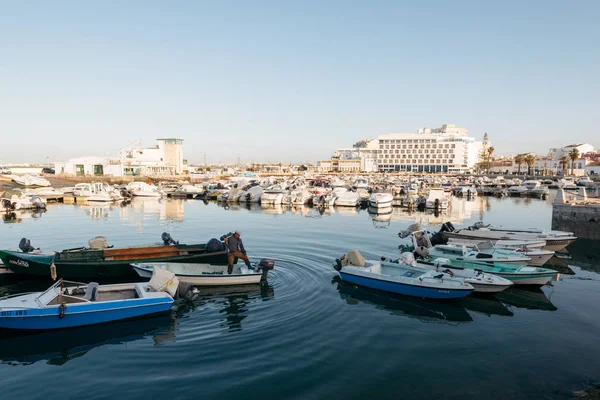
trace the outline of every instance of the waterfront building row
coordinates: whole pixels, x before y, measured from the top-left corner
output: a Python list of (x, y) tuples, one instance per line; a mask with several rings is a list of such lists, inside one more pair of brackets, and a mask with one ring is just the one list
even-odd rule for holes
[(136, 141), (129, 146), (120, 150), (117, 157), (82, 157), (74, 158), (64, 162), (55, 163), (55, 170), (57, 174), (81, 176), (112, 176), (116, 177), (129, 176), (169, 176), (182, 174), (184, 170), (183, 147), (183, 140), (176, 138), (168, 138), (164, 139), (157, 139), (158, 144), (150, 147), (142, 147), (141, 141)]
[(322, 172), (413, 172), (436, 173), (462, 173), (471, 171), (477, 162), (482, 143), (469, 136), (467, 129), (448, 124), (438, 128), (426, 128), (420, 129), (415, 133), (397, 133), (380, 135), (375, 139), (369, 139), (358, 142), (351, 148), (342, 148), (337, 150), (329, 160), (322, 160), (317, 163), (317, 171)]

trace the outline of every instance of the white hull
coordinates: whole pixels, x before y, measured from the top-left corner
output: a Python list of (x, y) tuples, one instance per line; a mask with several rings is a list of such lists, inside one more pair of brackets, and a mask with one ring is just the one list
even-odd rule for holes
[(378, 202), (374, 202), (370, 200), (369, 199), (369, 204), (371, 207), (378, 208), (390, 208), (392, 205), (392, 201)]
[(481, 293), (498, 293), (503, 291), (507, 289), (513, 285), (511, 284), (507, 285), (489, 284), (483, 284), (474, 282), (471, 280), (466, 279), (465, 282), (466, 282), (470, 284), (474, 287), (474, 292)]
[[(542, 286), (546, 284), (551, 281), (552, 277), (548, 277), (535, 277), (520, 279), (514, 279), (513, 282), (516, 285), (525, 285), (538, 286)], [(500, 274), (498, 275), (500, 276), (508, 279), (511, 277)]]
[(134, 264), (133, 268), (140, 277), (148, 279), (152, 277), (152, 266), (158, 266), (161, 268), (166, 269), (174, 273), (180, 282), (200, 286), (216, 286), (237, 285), (256, 284), (260, 283), (262, 273), (258, 273), (248, 269), (246, 266), (235, 266), (232, 274), (227, 274), (227, 266), (216, 266), (205, 264), (187, 264), (149, 263), (145, 264), (142, 263), (138, 264)]
[(538, 251), (526, 251), (522, 253), (531, 258), (529, 265), (536, 266), (542, 266), (546, 264), (550, 260), (554, 254), (554, 251), (540, 250)]
[(162, 197), (160, 193), (156, 192), (151, 192), (137, 191), (133, 191), (131, 192), (132, 196), (141, 197), (145, 197), (158, 198)]

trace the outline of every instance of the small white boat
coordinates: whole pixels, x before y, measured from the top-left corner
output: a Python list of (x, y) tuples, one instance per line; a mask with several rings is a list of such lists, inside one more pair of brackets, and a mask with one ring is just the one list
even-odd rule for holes
[(325, 192), (327, 193), (322, 193), (314, 195), (312, 199), (312, 204), (315, 206), (323, 207), (330, 206), (334, 206), (337, 197), (331, 192)]
[(261, 205), (265, 206), (276, 205), (281, 205), (283, 201), (284, 197), (287, 193), (287, 191), (283, 189), (279, 186), (271, 186), (265, 190), (262, 194), (261, 199)]
[(133, 268), (140, 277), (145, 278), (151, 278), (155, 267), (174, 273), (180, 282), (200, 286), (242, 285), (249, 284), (254, 284), (266, 281), (268, 272), (275, 266), (273, 260), (263, 259), (252, 270), (245, 265), (235, 265), (232, 274), (228, 274), (228, 265), (222, 265), (201, 264), (181, 263), (136, 263), (132, 264)]
[(342, 187), (338, 187), (333, 190), (333, 192), (336, 197), (334, 204), (335, 206), (346, 207), (357, 207), (360, 202), (360, 195), (356, 192), (350, 191)]
[[(144, 182), (132, 182), (127, 185), (127, 189), (131, 194), (132, 196), (147, 197), (152, 197), (159, 198), (163, 196), (164, 194), (159, 188), (153, 185), (150, 185)], [(173, 193), (176, 189), (171, 192)]]
[(393, 199), (393, 195), (390, 193), (372, 193), (369, 199), (369, 206), (376, 208), (388, 208), (392, 206)]
[(239, 202), (244, 203), (260, 203), (263, 193), (262, 187), (258, 185), (254, 185), (249, 188), (242, 193), (239, 198)]
[[(433, 262), (428, 262), (422, 261), (418, 262), (414, 265), (424, 268), (429, 268), (439, 272), (446, 273), (453, 277), (465, 279), (464, 281), (474, 287), (474, 292), (483, 293), (496, 293), (501, 292), (514, 285), (512, 281), (495, 275), (471, 268), (464, 268), (462, 267), (449, 265), (449, 260), (441, 258), (443, 259), (434, 259)], [(412, 253), (407, 253), (411, 256), (412, 256)]]
[[(517, 241), (512, 241), (508, 240), (504, 241), (498, 241), (494, 243), (487, 241), (450, 238), (448, 242), (449, 244), (459, 246), (464, 246), (468, 248), (474, 248), (476, 247), (480, 249), (492, 247), (498, 249), (512, 250), (523, 254), (531, 259), (527, 265), (541, 266), (545, 265), (552, 257), (556, 253), (553, 251), (541, 249), (547, 243), (544, 241), (537, 242)], [(529, 247), (527, 243), (533, 243), (535, 247)], [(515, 242), (512, 244), (509, 242)]]
[(306, 205), (312, 203), (312, 200), (313, 196), (312, 195), (308, 190), (304, 189), (298, 189), (300, 190), (293, 191), (290, 196), (291, 198), (291, 204), (294, 205), (301, 205), (299, 206)]
[(32, 195), (24, 195), (20, 196), (13, 195), (10, 199), (0, 198), (0, 209), (5, 211), (28, 210), (45, 209), (47, 202), (45, 199)]
[(464, 197), (472, 197), (477, 196), (477, 191), (475, 187), (471, 185), (463, 184), (461, 184), (456, 187), (454, 191), (456, 195)]
[(428, 196), (426, 202), (426, 208), (431, 209), (447, 209), (449, 205), (449, 200), (445, 195), (444, 188), (431, 188)]
[(522, 185), (517, 185), (509, 187), (507, 191), (509, 196), (520, 196), (528, 191), (528, 188)]
[(188, 198), (193, 197), (200, 194), (204, 192), (204, 189), (193, 185), (185, 184), (179, 187), (174, 191), (171, 194), (172, 197), (183, 197)]
[(46, 187), (51, 186), (51, 183), (47, 180), (41, 177), (30, 175), (16, 176), (12, 175), (12, 180), (16, 183), (23, 186), (30, 187), (38, 186), (39, 187)]

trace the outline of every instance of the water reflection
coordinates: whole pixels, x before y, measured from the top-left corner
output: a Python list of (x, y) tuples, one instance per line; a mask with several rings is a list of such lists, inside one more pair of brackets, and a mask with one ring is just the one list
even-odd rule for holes
[(5, 223), (19, 223), (24, 220), (32, 218), (34, 219), (41, 218), (46, 211), (42, 209), (40, 210), (23, 210), (4, 212), (1, 213), (2, 217), (2, 221)]
[(229, 331), (239, 331), (243, 329), (242, 322), (248, 317), (250, 310), (250, 305), (257, 300), (266, 301), (271, 300), (274, 296), (274, 288), (270, 285), (240, 285), (238, 286), (214, 287), (202, 287), (200, 290), (200, 297), (195, 303), (195, 305), (211, 305), (217, 308), (219, 313), (223, 315), (223, 325), (227, 327)]
[(502, 316), (514, 316), (513, 312), (508, 309), (503, 303), (493, 296), (480, 295), (476, 294), (472, 294), (469, 296), (457, 300), (457, 303), (469, 310), (489, 316), (495, 315)]
[(353, 285), (343, 281), (338, 275), (332, 279), (332, 283), (336, 285), (341, 299), (349, 305), (367, 304), (381, 310), (387, 311), (390, 315), (414, 318), (427, 323), (435, 322), (440, 323), (460, 323), (471, 322), (472, 318), (462, 305), (455, 302), (440, 302), (432, 300), (412, 298), (405, 296), (391, 294), (371, 289)]
[[(165, 332), (174, 332), (174, 321), (170, 315), (163, 315), (153, 317), (93, 326), (61, 330), (38, 332), (8, 331), (0, 331), (0, 362), (12, 365), (30, 364), (40, 361), (45, 361), (50, 365), (63, 365), (69, 361), (83, 356), (93, 349), (97, 347), (109, 344), (113, 345), (136, 341), (147, 337), (160, 338)], [(155, 345), (160, 343), (160, 340), (154, 340)]]
[[(533, 310), (537, 310), (554, 311), (558, 308), (552, 303), (550, 299), (541, 288), (512, 287), (500, 293), (495, 294), (495, 297), (502, 302), (515, 307)], [(547, 290), (552, 294), (553, 288), (548, 286)]]
[(572, 264), (580, 267), (585, 270), (596, 273), (600, 272), (600, 241), (596, 240), (579, 238), (579, 239), (567, 247), (567, 250), (572, 257)]

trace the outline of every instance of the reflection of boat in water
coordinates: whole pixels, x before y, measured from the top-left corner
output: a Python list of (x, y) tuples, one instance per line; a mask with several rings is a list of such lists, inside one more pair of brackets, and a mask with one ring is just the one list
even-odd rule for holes
[(543, 266), (546, 268), (552, 269), (557, 271), (561, 274), (570, 275), (574, 275), (575, 273), (569, 266), (565, 259), (560, 258), (556, 256), (554, 256)]
[(267, 205), (261, 206), (262, 213), (266, 214), (277, 215), (281, 215), (285, 213), (286, 208), (280, 204), (275, 204), (277, 205)]
[(506, 308), (504, 304), (492, 296), (486, 295), (478, 296), (474, 294), (457, 300), (457, 303), (469, 310), (487, 315), (513, 316), (513, 312)]
[(170, 315), (157, 316), (120, 322), (71, 329), (26, 333), (19, 331), (0, 331), (0, 363), (24, 363), (28, 364), (46, 360), (49, 365), (62, 365), (71, 360), (85, 355), (89, 351), (102, 345), (127, 343), (173, 330), (174, 322)]
[(6, 212), (1, 213), (3, 222), (6, 223), (18, 223), (25, 219), (34, 218), (41, 218), (43, 214), (47, 210), (43, 209), (39, 209), (37, 210), (22, 210)]
[(202, 288), (200, 292), (200, 296), (195, 304), (199, 303), (207, 306), (211, 306), (217, 309), (219, 314), (224, 314), (225, 322), (229, 331), (235, 331), (242, 330), (242, 321), (248, 317), (249, 311), (248, 306), (256, 301), (267, 301), (273, 298), (274, 294), (274, 290), (272, 286), (268, 285), (261, 286), (251, 285), (239, 285), (232, 287), (214, 287)]
[(567, 249), (572, 258), (571, 265), (577, 266), (587, 271), (600, 273), (600, 247), (597, 240), (579, 238), (577, 241), (569, 245)]
[(407, 296), (397, 295), (366, 288), (347, 283), (341, 280), (340, 276), (335, 276), (331, 283), (336, 283), (341, 299), (345, 300), (348, 305), (356, 305), (362, 302), (366, 304), (373, 305), (377, 309), (388, 311), (390, 315), (404, 316), (418, 319), (424, 322), (440, 322), (444, 323), (457, 322), (469, 322), (473, 319), (460, 303), (451, 301), (446, 301), (442, 302), (433, 300), (412, 298)]
[(553, 311), (557, 310), (557, 308), (546, 295), (541, 288), (531, 288), (513, 287), (494, 295), (497, 299), (504, 303), (515, 307), (529, 309)]
[(334, 209), (335, 209), (335, 213), (344, 216), (355, 216), (359, 214), (359, 209), (356, 207), (341, 207), (335, 206)]

